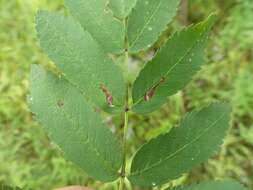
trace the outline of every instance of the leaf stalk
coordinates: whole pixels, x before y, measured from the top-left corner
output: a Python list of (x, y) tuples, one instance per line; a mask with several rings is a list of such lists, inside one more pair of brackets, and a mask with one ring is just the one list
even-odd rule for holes
[[(126, 165), (127, 147), (127, 137), (128, 129), (129, 111), (129, 84), (127, 84), (126, 87), (126, 95), (125, 104), (124, 117), (124, 121), (123, 138), (123, 156), (121, 172), (120, 179), (119, 190), (125, 190), (125, 185), (126, 169)], [(125, 33), (125, 67), (128, 74), (128, 68), (129, 56), (128, 47), (127, 30), (126, 32), (127, 24), (127, 17), (124, 21)]]

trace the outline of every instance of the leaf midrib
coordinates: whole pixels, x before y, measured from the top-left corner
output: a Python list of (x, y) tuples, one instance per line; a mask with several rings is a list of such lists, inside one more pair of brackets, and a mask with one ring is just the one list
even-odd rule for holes
[[(69, 79), (68, 75), (65, 79), (66, 80), (78, 89), (83, 94), (86, 99), (90, 99), (90, 96), (80, 87), (81, 86), (75, 83), (77, 82), (72, 82), (72, 79)], [(73, 19), (73, 20), (78, 27), (79, 24), (79, 26), (82, 30), (82, 32), (85, 36), (85, 33), (89, 34), (92, 40), (99, 46), (100, 46), (100, 44), (88, 31), (83, 28), (80, 22)], [(71, 46), (67, 43), (65, 39), (60, 36), (62, 35), (58, 35), (58, 38), (62, 39), (62, 40), (68, 49), (71, 49)], [(118, 67), (112, 59), (103, 51), (102, 53), (105, 54), (106, 58), (116, 67)], [(56, 34), (59, 32), (59, 31), (57, 27), (58, 26), (52, 25), (52, 28)], [(113, 95), (114, 101), (119, 102), (121, 102), (118, 98)], [(51, 21), (46, 20), (46, 22), (47, 28)], [(65, 19), (69, 19), (69, 18), (62, 15), (57, 15), (64, 18)], [(62, 73), (66, 73), (61, 69), (59, 67), (59, 71), (60, 69)], [(51, 57), (53, 56), (48, 56), (53, 60), (56, 60)], [(79, 61), (86, 62), (82, 60), (84, 59), (79, 59)], [(42, 34), (41, 38), (42, 40), (42, 36), (44, 38), (43, 34), (45, 35), (45, 33)], [(56, 65), (60, 65), (60, 63), (55, 63)], [(113, 91), (113, 89), (111, 88), (108, 90)], [(73, 55), (73, 52), (70, 52), (71, 55)], [(92, 103), (93, 105), (95, 104), (93, 103)], [(53, 61), (56, 62), (58, 61)], [(91, 102), (90, 100), (89, 102)]]
[(206, 129), (198, 136), (193, 140), (186, 144), (176, 151), (168, 156), (164, 159), (163, 160), (159, 160), (158, 162), (154, 164), (149, 167), (137, 172), (132, 173), (130, 176), (135, 176), (140, 175), (140, 174), (148, 171), (160, 165), (164, 162), (174, 157), (179, 154), (179, 153), (183, 151), (189, 146), (197, 141), (214, 126), (215, 126), (215, 124), (223, 118), (226, 113), (223, 113), (223, 114)]
[[(116, 176), (118, 174), (114, 171), (116, 171), (119, 169), (110, 164), (107, 160), (102, 157), (98, 157), (100, 156), (97, 157), (101, 160), (101, 163), (103, 163), (105, 169)], [(96, 153), (99, 153), (99, 155), (103, 155), (98, 150), (95, 145), (93, 141), (87, 140), (89, 141), (84, 140), (86, 141), (81, 141), (88, 146), (87, 148)], [(78, 125), (78, 128), (80, 128), (80, 122), (76, 123), (74, 118), (66, 112), (64, 108), (61, 109), (63, 114), (67, 119), (71, 123), (75, 126), (76, 125)], [(53, 100), (51, 101), (50, 102), (52, 108), (54, 108), (55, 102), (56, 101), (53, 101), (58, 99), (56, 95), (51, 95), (51, 96)], [(68, 89), (70, 88), (66, 89), (66, 95), (69, 90)], [(81, 134), (77, 134), (78, 137)], [(76, 130), (73, 131), (76, 133)], [(57, 111), (57, 110), (58, 109), (54, 110)], [(102, 127), (104, 127), (103, 125)]]
[[(195, 48), (198, 44), (199, 43), (198, 40), (204, 36), (204, 32), (203, 35), (201, 35), (199, 39), (196, 39), (196, 40), (193, 44), (179, 60), (167, 71), (164, 76), (166, 79), (170, 73), (176, 66), (180, 64), (185, 57), (189, 54), (191, 50)], [(152, 86), (144, 91), (146, 92), (151, 89), (159, 83), (159, 82), (160, 81), (156, 82), (152, 85), (150, 85)], [(135, 105), (141, 102), (142, 101), (142, 97), (146, 94), (144, 94), (133, 104)], [(162, 76), (163, 77), (162, 75), (160, 78), (159, 76), (159, 80)], [(158, 87), (159, 89), (159, 86)]]
[[(88, 141), (81, 141), (85, 144), (89, 146), (87, 148), (94, 152), (103, 164), (104, 165), (104, 169), (105, 169), (111, 173), (118, 174), (114, 171), (117, 171), (118, 168), (113, 167), (106, 159), (101, 156), (102, 155), (100, 151), (95, 147), (96, 143), (92, 142), (94, 141), (86, 140)], [(78, 125), (78, 128), (80, 128), (80, 123), (75, 124), (74, 120), (64, 109), (63, 113), (69, 120), (73, 125)], [(75, 132), (77, 136), (81, 134), (76, 133), (76, 130)], [(103, 125), (102, 127), (104, 127)]]
[[(105, 36), (110, 37), (111, 35), (105, 26), (100, 23), (99, 23), (97, 19), (93, 19), (94, 22), (96, 23), (97, 27), (101, 28), (107, 35)], [(83, 30), (89, 33), (96, 42), (97, 43), (102, 46), (102, 44), (96, 40), (94, 39), (96, 39), (93, 34), (92, 34), (86, 30), (84, 28), (81, 23), (79, 19), (77, 19), (77, 22), (82, 26)], [(112, 41), (115, 46), (116, 47), (121, 50), (122, 50), (122, 48), (119, 44), (118, 45), (119, 41)], [(87, 2), (91, 5), (89, 7), (92, 13), (93, 11), (96, 15), (96, 10), (94, 10), (90, 3), (91, 2)], [(111, 15), (112, 20), (111, 24), (115, 24), (114, 23), (113, 20), (114, 22), (114, 17)], [(118, 23), (116, 24), (120, 24), (120, 22), (118, 22), (118, 20), (115, 19)], [(106, 17), (109, 14), (105, 14)], [(81, 14), (80, 16), (82, 16)], [(83, 4), (82, 5), (83, 7)]]
[(158, 11), (163, 1), (164, 0), (161, 0), (158, 5), (155, 9), (153, 13), (148, 20), (144, 25), (142, 29), (137, 35), (135, 39), (132, 44), (131, 44), (129, 48), (131, 49), (136, 43), (142, 35), (145, 29), (149, 24)]

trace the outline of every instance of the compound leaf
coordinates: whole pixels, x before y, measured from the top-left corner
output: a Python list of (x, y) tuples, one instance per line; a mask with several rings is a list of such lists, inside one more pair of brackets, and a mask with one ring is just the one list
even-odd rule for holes
[(107, 52), (114, 53), (120, 53), (123, 51), (124, 47), (125, 33), (124, 22), (121, 21), (114, 17), (112, 12), (108, 4), (108, 0), (101, 0), (97, 1), (93, 0), (65, 0), (65, 4), (69, 9), (71, 13), (74, 17), (78, 19), (83, 28), (89, 32), (92, 36), (95, 39), (102, 45)]
[(132, 9), (135, 5), (137, 0), (110, 0), (109, 5), (113, 12), (115, 16), (122, 19), (128, 16)]
[[(100, 107), (106, 109), (119, 108), (124, 105), (125, 87), (124, 80), (120, 68), (106, 55), (101, 47), (92, 37), (88, 32), (84, 31), (80, 24), (71, 17), (65, 17), (57, 13), (50, 13), (46, 11), (40, 11), (37, 16), (36, 23), (36, 27), (42, 48), (55, 63), (58, 68), (65, 74), (67, 79), (81, 90), (90, 101)], [(106, 101), (110, 93), (111, 98), (111, 102)]]
[(160, 136), (152, 140), (139, 149), (133, 159), (131, 167), (131, 173), (129, 178), (132, 183), (142, 186), (160, 185), (177, 178), (185, 172), (187, 172), (195, 166), (205, 161), (217, 151), (222, 144), (227, 130), (229, 126), (230, 112), (230, 108), (228, 105), (215, 103), (199, 111), (195, 111), (187, 115), (179, 127), (172, 129), (171, 132)]
[(244, 186), (235, 181), (231, 180), (225, 180), (227, 181), (223, 181), (207, 182), (203, 182), (199, 184), (195, 185), (193, 185), (186, 187), (179, 187), (172, 189), (175, 190), (248, 190)]
[(44, 127), (53, 141), (58, 145), (63, 152), (66, 158), (70, 160), (83, 169), (94, 178), (105, 182), (114, 180), (118, 178), (118, 171), (121, 165), (122, 156), (120, 147), (118, 142), (109, 129), (104, 126), (100, 117), (93, 110), (85, 100), (82, 94), (72, 85), (62, 77), (59, 78), (51, 73), (47, 72), (39, 66), (33, 65), (31, 75), (31, 93), (30, 102), (31, 111), (35, 114), (36, 118)]
[(178, 5), (181, 0), (169, 0), (171, 1), (163, 0), (140, 0), (136, 2), (136, 7), (134, 8), (129, 16), (127, 31), (129, 43), (129, 51), (134, 53), (146, 49), (156, 42), (161, 33), (166, 29), (168, 23), (172, 21), (173, 18), (176, 14)]
[(134, 104), (133, 111), (143, 114), (151, 112), (159, 108), (162, 104), (166, 102), (167, 97), (176, 93), (186, 85), (192, 78), (196, 72), (200, 70), (201, 66), (204, 62), (204, 51), (203, 51), (207, 37), (216, 17), (212, 15), (205, 21), (176, 33), (170, 38), (166, 44), (157, 54), (154, 59), (147, 63), (142, 70), (134, 83), (133, 90), (133, 98)]

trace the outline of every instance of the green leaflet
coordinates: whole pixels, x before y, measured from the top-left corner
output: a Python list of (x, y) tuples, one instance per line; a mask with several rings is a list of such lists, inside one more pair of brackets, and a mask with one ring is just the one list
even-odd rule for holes
[(215, 103), (199, 111), (195, 111), (187, 115), (179, 127), (172, 129), (171, 132), (164, 135), (161, 135), (157, 138), (152, 140), (139, 149), (133, 159), (131, 167), (131, 173), (129, 178), (132, 183), (137, 185), (144, 186), (160, 185), (177, 178), (197, 165), (205, 161), (217, 151), (222, 144), (227, 130), (229, 126), (230, 112), (230, 108), (228, 105)]
[(204, 49), (205, 43), (211, 28), (213, 25), (216, 17), (212, 15), (205, 21), (176, 33), (170, 38), (166, 44), (157, 54), (154, 59), (147, 63), (145, 67), (141, 71), (134, 84), (133, 89), (133, 98), (134, 104), (133, 111), (143, 114), (151, 112), (158, 108), (164, 103), (166, 102), (166, 98), (176, 93), (186, 85), (192, 78), (196, 72), (200, 70), (202, 65), (204, 62)]
[(144, 50), (152, 46), (157, 40), (160, 35), (166, 28), (168, 23), (170, 23), (176, 14), (177, 8), (180, 1), (178, 0), (138, 0), (136, 6), (130, 14), (129, 19), (127, 31), (129, 43), (129, 51), (134, 53), (139, 51)]
[(132, 9), (135, 5), (137, 0), (110, 0), (109, 5), (113, 12), (115, 16), (122, 19), (128, 16)]
[(242, 186), (242, 185), (237, 182), (231, 180), (227, 180), (225, 181), (207, 182), (203, 182), (197, 185), (193, 185), (186, 187), (181, 187), (175, 188), (172, 190), (246, 190), (248, 189)]
[[(105, 54), (103, 50), (88, 32), (84, 31), (80, 24), (71, 17), (65, 17), (57, 13), (51, 13), (44, 11), (40, 11), (37, 16), (36, 21), (36, 26), (41, 45), (43, 49), (65, 75), (68, 80), (79, 88), (91, 102), (99, 106), (105, 110), (111, 109), (119, 109), (124, 105), (125, 89), (124, 80), (120, 68)], [(110, 107), (106, 99), (106, 95), (102, 88), (106, 88), (113, 98), (113, 102), (114, 108)]]
[(99, 1), (91, 0), (65, 0), (65, 4), (69, 9), (72, 15), (79, 20), (83, 28), (89, 32), (92, 36), (95, 39), (104, 47), (107, 52), (114, 53), (119, 53), (123, 52), (125, 35), (124, 23), (114, 17), (112, 12), (108, 5), (109, 0), (97, 0)]
[(20, 188), (16, 187), (12, 187), (4, 185), (0, 185), (0, 190), (22, 190)]
[(86, 102), (82, 94), (62, 77), (59, 78), (52, 74), (47, 72), (39, 66), (33, 65), (31, 75), (31, 92), (30, 105), (32, 112), (36, 115), (36, 119), (41, 123), (49, 134), (51, 138), (60, 148), (64, 153), (65, 157), (73, 162), (86, 171), (90, 175), (99, 180), (106, 182), (116, 180), (118, 177), (118, 171), (121, 165), (122, 157), (120, 145), (116, 139), (107, 127), (103, 125), (101, 119)]

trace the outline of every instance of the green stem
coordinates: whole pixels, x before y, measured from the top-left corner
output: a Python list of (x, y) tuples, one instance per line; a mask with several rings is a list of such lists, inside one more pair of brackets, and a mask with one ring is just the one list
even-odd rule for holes
[(124, 190), (124, 186), (125, 188), (124, 183), (124, 178), (121, 177), (120, 179), (119, 186), (119, 190)]
[(123, 169), (124, 173), (123, 173), (124, 175), (122, 176), (125, 176), (126, 158), (127, 148), (127, 140), (128, 124), (128, 106), (126, 106), (126, 109), (124, 119), (124, 128), (123, 143)]
[(129, 99), (128, 96), (128, 85), (127, 87), (125, 108), (124, 117), (124, 122), (123, 139), (123, 156), (121, 172), (121, 177), (120, 181), (119, 190), (123, 190), (125, 189), (124, 182), (126, 174), (126, 165), (127, 149), (127, 140), (128, 124), (128, 120), (129, 116), (128, 99)]
[[(127, 147), (127, 134), (128, 130), (129, 106), (128, 104), (129, 100), (129, 86), (127, 83), (126, 96), (125, 104), (124, 117), (124, 121), (123, 138), (123, 158), (122, 162), (121, 175), (119, 187), (119, 190), (125, 190), (125, 183), (126, 169), (126, 165)], [(127, 71), (127, 75), (128, 73), (128, 63), (129, 59), (128, 46), (128, 41), (126, 31), (125, 33), (125, 67)], [(126, 30), (127, 22), (127, 17), (124, 22), (124, 26)]]

